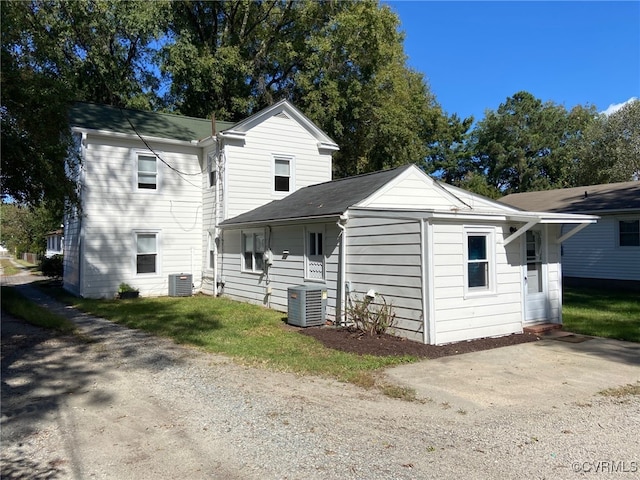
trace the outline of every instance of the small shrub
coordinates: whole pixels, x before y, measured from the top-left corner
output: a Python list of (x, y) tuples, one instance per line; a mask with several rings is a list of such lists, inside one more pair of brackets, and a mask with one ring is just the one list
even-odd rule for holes
[(63, 277), (63, 255), (54, 255), (51, 257), (42, 259), (40, 265), (40, 269), (43, 275), (58, 280)]
[(380, 302), (374, 304), (374, 299), (367, 296), (362, 300), (353, 301), (347, 311), (347, 317), (351, 324), (358, 330), (369, 335), (377, 335), (384, 334), (395, 325), (395, 314), (391, 303), (387, 303), (385, 299), (382, 295), (378, 295)]
[(118, 289), (118, 293), (132, 292), (136, 292), (139, 291), (128, 284), (123, 282), (123, 283), (120, 284)]

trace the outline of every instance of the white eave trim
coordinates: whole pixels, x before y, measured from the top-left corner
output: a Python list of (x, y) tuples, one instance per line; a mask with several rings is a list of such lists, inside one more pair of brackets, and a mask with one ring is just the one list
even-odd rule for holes
[[(135, 134), (131, 134), (116, 132), (105, 130), (91, 129), (76, 127), (72, 127), (72, 132), (76, 133), (80, 133), (84, 135), (92, 135), (105, 137), (109, 138), (126, 139), (140, 141), (140, 137)], [(143, 141), (163, 144), (180, 145), (195, 147), (197, 147), (198, 140), (185, 141), (187, 140), (179, 140), (171, 138), (165, 138), (142, 135)]]

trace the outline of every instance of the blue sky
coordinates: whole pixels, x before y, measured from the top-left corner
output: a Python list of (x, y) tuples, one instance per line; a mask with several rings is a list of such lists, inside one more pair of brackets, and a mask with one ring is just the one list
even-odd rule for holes
[(486, 109), (496, 110), (506, 99), (522, 89), (544, 101), (552, 101), (569, 109), (576, 105), (595, 105), (598, 111), (605, 111), (610, 105), (623, 103), (633, 97), (640, 97), (640, 1), (612, 2), (518, 2), (451, 1), (447, 2), (384, 0), (400, 16), (401, 28), (405, 33), (405, 48), (409, 66), (424, 74), (437, 100), (449, 114), (456, 113), (462, 117), (473, 115), (476, 120), (482, 120)]

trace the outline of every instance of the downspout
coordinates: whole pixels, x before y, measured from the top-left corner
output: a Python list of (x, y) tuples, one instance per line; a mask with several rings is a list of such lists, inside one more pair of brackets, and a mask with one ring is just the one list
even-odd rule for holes
[(421, 265), (422, 305), (423, 331), (423, 344), (428, 344), (428, 306), (427, 297), (428, 293), (427, 276), (427, 269), (425, 240), (425, 221), (420, 219), (420, 253)]
[(336, 224), (341, 231), (339, 235), (340, 239), (340, 262), (338, 280), (338, 299), (336, 307), (338, 311), (336, 316), (338, 325), (346, 325), (346, 308), (347, 304), (345, 296), (346, 296), (346, 290), (345, 286), (346, 282), (346, 224), (348, 221), (348, 216), (345, 212), (340, 218)]

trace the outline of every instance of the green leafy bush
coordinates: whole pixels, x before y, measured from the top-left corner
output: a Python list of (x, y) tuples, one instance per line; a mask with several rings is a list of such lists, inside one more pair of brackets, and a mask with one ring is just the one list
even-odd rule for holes
[(52, 278), (59, 280), (63, 277), (63, 255), (54, 255), (51, 257), (42, 259), (40, 265), (40, 269), (43, 275)]

